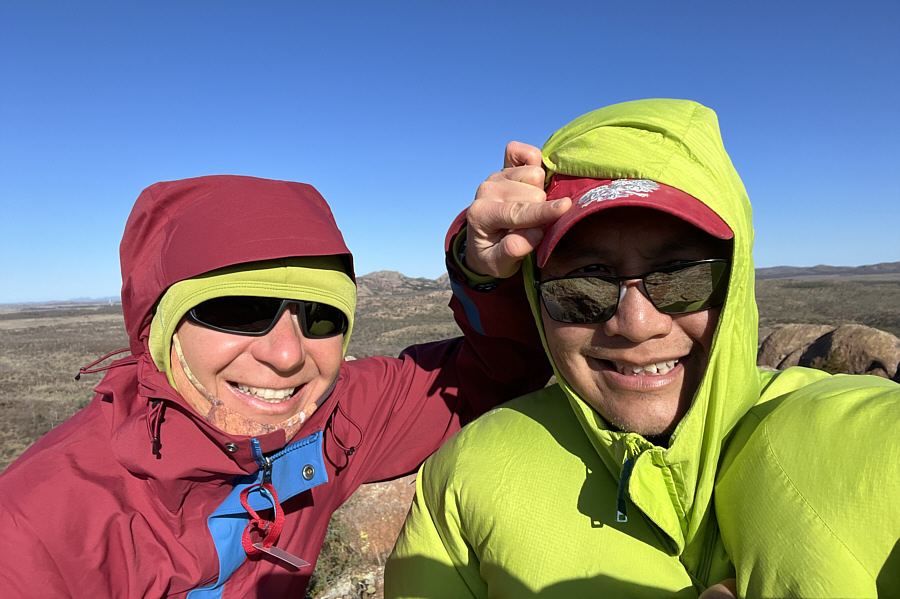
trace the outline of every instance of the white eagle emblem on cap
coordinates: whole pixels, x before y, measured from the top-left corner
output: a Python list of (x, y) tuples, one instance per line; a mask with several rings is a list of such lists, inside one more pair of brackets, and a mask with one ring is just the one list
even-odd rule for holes
[(580, 206), (586, 206), (594, 202), (597, 202), (635, 195), (642, 197), (647, 197), (652, 192), (658, 189), (659, 185), (655, 181), (644, 179), (637, 180), (627, 179), (619, 179), (611, 182), (607, 185), (594, 188), (584, 194), (576, 203)]

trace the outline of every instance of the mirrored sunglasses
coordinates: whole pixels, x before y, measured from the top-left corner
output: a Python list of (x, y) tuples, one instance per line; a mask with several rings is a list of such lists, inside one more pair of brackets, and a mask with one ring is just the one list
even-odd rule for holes
[(647, 295), (658, 311), (671, 315), (695, 312), (721, 305), (724, 301), (727, 290), (731, 262), (722, 258), (675, 264), (639, 275), (619, 276), (583, 275), (554, 278), (534, 282), (549, 317), (558, 322), (577, 324), (593, 324), (605, 322), (615, 314), (619, 303), (621, 283), (641, 279)]
[(342, 311), (335, 307), (319, 302), (251, 296), (224, 296), (205, 301), (192, 308), (187, 314), (187, 320), (217, 331), (233, 334), (249, 336), (264, 336), (272, 330), (285, 310), (292, 304), (298, 307), (299, 320), (304, 337), (312, 339), (326, 338), (346, 333), (348, 326), (348, 320)]

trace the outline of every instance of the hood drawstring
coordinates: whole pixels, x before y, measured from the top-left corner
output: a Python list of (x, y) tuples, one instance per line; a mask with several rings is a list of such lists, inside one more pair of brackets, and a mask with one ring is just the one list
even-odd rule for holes
[[(151, 453), (161, 460), (161, 424), (164, 420), (165, 403), (160, 399), (150, 399), (151, 406), (146, 418), (148, 434), (151, 441)], [(134, 355), (114, 361), (107, 365), (94, 368), (96, 365), (116, 355), (131, 350), (128, 348), (124, 348), (109, 353), (85, 366), (80, 368), (78, 374), (74, 377), (76, 381), (80, 380), (82, 374), (96, 373), (122, 366), (135, 364), (138, 358)]]
[(157, 459), (161, 459), (161, 425), (164, 420), (165, 402), (160, 399), (151, 399), (151, 406), (146, 418), (148, 434), (151, 441), (151, 449), (152, 453)]
[(81, 367), (73, 380), (79, 381), (82, 374), (95, 373), (104, 371), (116, 367), (136, 362), (136, 357), (133, 356), (129, 359), (117, 360), (108, 365), (96, 368), (93, 367), (113, 356), (131, 350), (128, 348), (124, 348), (109, 353), (85, 366)]
[[(341, 403), (338, 403), (335, 409), (326, 425), (326, 429), (330, 431), (332, 438), (337, 446), (343, 450), (347, 460), (343, 465), (339, 465), (335, 464), (336, 469), (340, 470), (345, 467), (349, 461), (349, 457), (355, 453), (356, 449), (363, 441), (363, 433), (361, 428), (353, 419), (349, 417), (343, 409)], [(338, 437), (335, 432), (334, 421), (335, 417), (338, 413), (352, 425), (356, 429), (358, 438), (356, 444), (347, 447)]]

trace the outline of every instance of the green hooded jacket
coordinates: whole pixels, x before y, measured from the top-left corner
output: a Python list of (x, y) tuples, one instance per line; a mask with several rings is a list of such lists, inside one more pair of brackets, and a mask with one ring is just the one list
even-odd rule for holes
[[(829, 377), (825, 373), (799, 368), (777, 373), (756, 368), (758, 321), (754, 292), (751, 209), (744, 187), (723, 146), (714, 112), (692, 101), (659, 99), (618, 104), (583, 115), (551, 136), (542, 149), (548, 180), (555, 173), (601, 179), (651, 179), (683, 190), (713, 209), (734, 231), (732, 270), (726, 300), (721, 311), (706, 372), (690, 408), (673, 433), (668, 447), (655, 446), (636, 433), (616, 431), (572, 389), (554, 364), (558, 384), (508, 403), (465, 427), (422, 466), (418, 480), (416, 499), (386, 570), (386, 597), (695, 597), (710, 585), (736, 575), (727, 549), (741, 545), (745, 555), (757, 556), (770, 540), (765, 524), (740, 542), (720, 535), (716, 512), (742, 506), (743, 479), (729, 489), (730, 501), (714, 503), (717, 474), (733, 431), (754, 406)], [(523, 265), (527, 289), (539, 330), (542, 326), (531, 257)], [(740, 448), (751, 447), (761, 415), (743, 429)], [(744, 462), (729, 457), (733, 475), (744, 470)], [(751, 570), (760, 564), (749, 557), (742, 565)]]

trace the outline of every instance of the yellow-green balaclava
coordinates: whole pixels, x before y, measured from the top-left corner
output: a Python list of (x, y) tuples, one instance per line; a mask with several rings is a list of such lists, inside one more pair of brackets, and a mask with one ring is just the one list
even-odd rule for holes
[(321, 302), (334, 306), (344, 313), (348, 321), (348, 328), (343, 338), (342, 353), (346, 354), (353, 326), (356, 301), (356, 286), (345, 270), (344, 262), (337, 256), (299, 257), (242, 264), (220, 269), (181, 281), (171, 286), (162, 297), (152, 319), (149, 340), (150, 354), (158, 369), (166, 374), (170, 383), (198, 413), (220, 429), (230, 433), (250, 435), (263, 434), (283, 428), (289, 440), (313, 412), (322, 398), (282, 423), (271, 425), (255, 422), (229, 409), (194, 377), (181, 352), (176, 332), (178, 325), (190, 309), (206, 300), (228, 296), (256, 296)]

